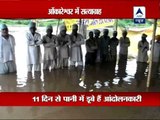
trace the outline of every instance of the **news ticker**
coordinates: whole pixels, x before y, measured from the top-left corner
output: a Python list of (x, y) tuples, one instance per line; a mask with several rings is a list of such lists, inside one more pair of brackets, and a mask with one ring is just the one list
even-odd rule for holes
[(160, 106), (160, 93), (156, 92), (1, 92), (0, 95), (0, 106)]

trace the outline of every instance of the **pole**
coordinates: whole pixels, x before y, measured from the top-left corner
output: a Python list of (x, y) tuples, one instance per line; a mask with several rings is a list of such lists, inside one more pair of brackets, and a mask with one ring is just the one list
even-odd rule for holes
[(60, 22), (61, 19), (58, 19), (57, 29), (56, 32), (56, 36), (58, 34), (58, 30)]
[(81, 34), (82, 30), (82, 19), (79, 19), (79, 31)]
[(79, 32), (84, 36), (82, 37), (86, 38), (86, 30), (87, 32), (86, 25), (84, 23), (84, 19), (80, 19), (80, 31)]
[(86, 40), (87, 34), (87, 25), (86, 27), (85, 22), (84, 18), (82, 22), (83, 28), (83, 35)]
[(114, 29), (117, 31), (118, 27), (118, 18), (117, 20), (116, 18), (115, 23)]
[(154, 45), (156, 32), (157, 24), (157, 19), (154, 19), (153, 31), (152, 38), (152, 42), (151, 51), (150, 58), (149, 67), (149, 71), (147, 81), (146, 87), (149, 88), (150, 86), (151, 77), (152, 69), (152, 63), (153, 55)]

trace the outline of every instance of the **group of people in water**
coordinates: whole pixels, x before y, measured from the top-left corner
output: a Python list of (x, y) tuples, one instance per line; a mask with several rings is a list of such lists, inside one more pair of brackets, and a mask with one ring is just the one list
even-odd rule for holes
[[(90, 66), (96, 66), (97, 63), (104, 64), (110, 62), (114, 63), (116, 66), (117, 58), (117, 47), (119, 44), (119, 56), (118, 65), (119, 67), (123, 66), (123, 70), (125, 71), (127, 62), (128, 54), (128, 49), (130, 45), (130, 40), (127, 36), (127, 30), (122, 30), (122, 37), (117, 38), (117, 31), (113, 31), (113, 36), (110, 38), (108, 29), (103, 29), (103, 33), (101, 36), (101, 31), (97, 29), (93, 31), (89, 31), (88, 38), (89, 39), (85, 40), (82, 34), (78, 33), (78, 25), (73, 23), (71, 34), (67, 34), (67, 28), (64, 24), (59, 27), (60, 31), (58, 35), (53, 35), (53, 28), (51, 24), (46, 27), (46, 34), (42, 37), (36, 30), (36, 22), (30, 22), (29, 26), (29, 30), (26, 35), (27, 43), (27, 61), (28, 73), (33, 71), (37, 72), (41, 71), (41, 61), (43, 61), (43, 70), (47, 70), (51, 69), (52, 70), (60, 68), (64, 69), (65, 68), (71, 68), (76, 66), (80, 67), (84, 66), (83, 58), (83, 54), (81, 46), (85, 43), (86, 48), (85, 63), (85, 67)], [(9, 34), (8, 28), (6, 24), (1, 24), (0, 47), (0, 74), (6, 74), (12, 72), (16, 72), (15, 55), (15, 40), (13, 36)], [(146, 70), (148, 63), (148, 59), (149, 43), (147, 40), (147, 35), (143, 33), (141, 39), (138, 43), (137, 70), (135, 76), (138, 79), (143, 79), (138, 77), (136, 76), (143, 76)], [(153, 61), (154, 63), (153, 70), (153, 79), (157, 75), (159, 71), (160, 45), (160, 37), (158, 34), (154, 43)], [(40, 46), (42, 45), (44, 46), (44, 55), (42, 60), (41, 50)], [(121, 74), (122, 70), (118, 73)]]

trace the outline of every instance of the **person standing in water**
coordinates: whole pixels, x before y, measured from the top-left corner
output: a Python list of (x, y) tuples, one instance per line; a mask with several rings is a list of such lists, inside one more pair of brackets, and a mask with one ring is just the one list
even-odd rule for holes
[(49, 70), (50, 67), (52, 69), (50, 70), (55, 69), (56, 64), (55, 59), (56, 61), (56, 53), (57, 55), (56, 50), (56, 48), (58, 44), (57, 42), (57, 38), (56, 36), (52, 34), (53, 30), (53, 29), (51, 25), (48, 25), (46, 29), (46, 36), (45, 34), (42, 38), (42, 40), (44, 47), (44, 53), (43, 66), (43, 70)]
[(33, 67), (35, 72), (41, 71), (41, 53), (40, 46), (41, 40), (41, 36), (40, 34), (36, 32), (36, 23), (34, 22), (30, 22), (29, 27), (29, 31), (26, 36), (28, 45), (27, 49), (28, 51), (27, 58), (28, 72), (32, 72), (32, 67)]
[(0, 29), (1, 27), (0, 43), (0, 74), (6, 74), (14, 72), (16, 72), (15, 56), (15, 39), (11, 34), (10, 36), (8, 28), (6, 24), (1, 24)]

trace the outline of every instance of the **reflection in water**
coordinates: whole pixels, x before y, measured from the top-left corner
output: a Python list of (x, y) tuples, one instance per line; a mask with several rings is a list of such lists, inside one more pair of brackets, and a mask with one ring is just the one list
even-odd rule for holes
[(17, 87), (16, 74), (14, 73), (10, 73), (12, 74), (4, 75), (0, 75), (0, 82), (1, 88), (1, 92), (16, 92), (17, 91)]
[[(134, 88), (136, 87), (140, 88), (139, 91), (145, 91), (145, 87), (146, 83), (144, 80), (146, 77), (144, 73), (146, 66), (147, 65), (141, 64), (137, 64), (137, 70), (135, 76), (135, 80), (132, 73), (135, 71), (134, 67), (129, 67), (131, 66), (135, 66), (135, 61), (128, 61), (128, 66), (126, 70), (123, 69), (127, 67), (123, 65), (125, 64), (118, 64), (118, 71), (116, 74), (116, 63), (114, 62), (110, 62), (101, 64), (97, 64), (94, 66), (87, 66), (83, 69), (78, 67), (67, 69), (57, 69), (50, 71), (45, 70), (41, 72), (28, 73), (27, 76), (27, 80), (25, 77), (19, 78), (16, 73), (5, 75), (0, 75), (0, 91), (3, 92), (74, 92), (95, 91), (104, 91), (102, 92), (109, 91), (133, 91), (138, 90)], [(151, 89), (148, 91), (159, 91), (159, 89)], [(144, 86), (139, 86), (143, 83)], [(128, 74), (127, 76), (126, 72), (127, 70)]]
[[(43, 77), (44, 81), (44, 91), (48, 92), (52, 91), (50, 90), (56, 91), (56, 86), (55, 88), (56, 84), (56, 74), (57, 76), (56, 71), (54, 73), (54, 70), (51, 74), (49, 71), (43, 71), (43, 75), (44, 79)], [(55, 75), (52, 75), (53, 74)]]
[(95, 73), (95, 67), (91, 66), (86, 66), (85, 71), (85, 78), (84, 83), (86, 86), (86, 91), (89, 91), (90, 89), (94, 89), (94, 84), (96, 81), (96, 75), (95, 77), (96, 73), (95, 75), (96, 71)]
[(84, 75), (83, 77), (82, 74), (83, 76), (82, 72), (83, 74), (82, 70), (83, 72), (83, 68), (79, 67), (75, 68), (71, 68), (69, 71), (69, 82), (70, 86), (74, 86), (72, 89), (75, 91), (79, 91), (78, 87), (79, 87), (80, 80), (83, 80)]
[(155, 86), (157, 83), (159, 86), (160, 82), (160, 62), (154, 62), (152, 63), (152, 67), (151, 80), (151, 84), (150, 82), (151, 86)]
[(27, 85), (26, 85), (28, 89), (28, 92), (39, 92), (43, 91), (43, 83), (41, 79), (41, 73), (39, 72), (34, 72), (34, 76), (32, 73), (28, 72)]
[(119, 86), (122, 86), (123, 82), (124, 82), (122, 78), (121, 77), (118, 83)]
[(137, 68), (135, 76), (136, 82), (137, 80), (137, 86), (138, 88), (141, 84), (143, 79), (144, 81), (146, 79), (145, 72), (147, 67), (147, 63), (141, 62), (137, 62)]
[[(94, 66), (87, 66), (83, 69), (78, 67), (67, 69), (57, 69), (50, 71), (45, 70), (41, 72), (28, 73), (27, 76), (27, 80), (25, 77), (21, 78), (17, 78), (16, 74), (1, 75), (0, 78), (0, 87), (1, 92), (17, 92), (15, 91), (24, 92), (73, 92), (94, 91), (135, 91), (135, 86), (140, 87), (140, 85), (143, 82), (144, 87), (146, 83), (143, 81), (146, 77), (144, 73), (144, 68), (146, 68), (146, 65), (142, 64), (138, 64), (137, 66), (137, 70), (135, 76), (136, 81), (135, 82), (133, 74), (130, 74), (126, 75), (126, 71), (128, 71), (128, 73), (132, 73), (134, 70), (127, 66), (127, 70), (124, 70), (126, 67), (121, 64), (117, 65), (118, 67), (118, 72), (116, 75), (116, 63), (114, 62), (109, 62), (107, 63), (101, 64), (97, 64)], [(128, 61), (128, 66), (132, 65), (135, 61)], [(145, 90), (142, 86), (141, 91)], [(156, 91), (155, 88), (154, 91)]]
[(94, 90), (94, 88), (98, 88), (98, 89), (102, 87), (102, 88), (107, 87), (113, 88), (112, 87), (114, 83), (114, 81), (113, 81), (115, 77), (115, 69), (116, 63), (114, 62), (106, 62), (106, 63), (95, 65), (97, 66), (87, 66), (85, 69), (85, 77), (86, 91)]
[(126, 77), (127, 74), (126, 71), (127, 62), (125, 57), (123, 58), (122, 56), (119, 60), (118, 67), (118, 71), (117, 76), (121, 78), (119, 79)]
[(124, 79), (127, 75), (126, 71), (127, 65), (127, 59), (126, 55), (120, 55), (120, 58), (118, 62), (118, 70), (117, 77), (119, 77), (118, 85), (121, 87), (124, 81)]

